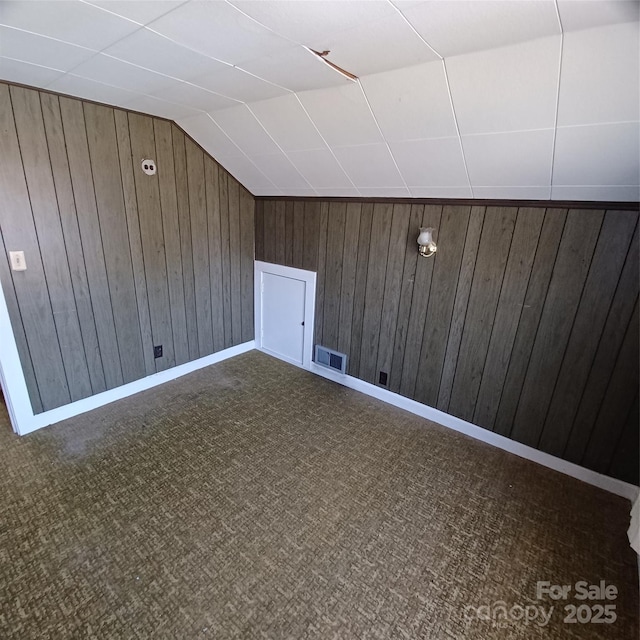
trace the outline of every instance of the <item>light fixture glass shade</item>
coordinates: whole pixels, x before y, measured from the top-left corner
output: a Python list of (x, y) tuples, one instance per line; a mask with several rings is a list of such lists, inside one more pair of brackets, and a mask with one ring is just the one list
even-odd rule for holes
[(433, 228), (420, 228), (420, 232), (417, 241), (419, 246), (418, 253), (423, 257), (430, 257), (434, 255), (437, 250), (437, 246), (433, 239)]
[(420, 233), (417, 239), (417, 243), (422, 246), (430, 246), (433, 242), (432, 234), (433, 232), (433, 228), (420, 228)]

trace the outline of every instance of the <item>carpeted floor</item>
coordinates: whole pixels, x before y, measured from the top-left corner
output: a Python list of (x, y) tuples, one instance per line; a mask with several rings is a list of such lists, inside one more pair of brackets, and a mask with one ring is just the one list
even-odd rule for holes
[[(5, 412), (0, 417), (0, 639), (243, 639), (583, 638), (638, 638), (638, 566), (626, 539), (629, 502), (471, 439), (258, 353), (249, 353), (23, 438), (12, 435)], [(619, 596), (609, 601), (576, 600), (575, 582), (615, 584)], [(536, 582), (572, 586), (565, 599), (536, 598)], [(577, 610), (582, 622), (563, 622), (573, 606)], [(614, 623), (585, 622), (590, 617), (617, 617)]]

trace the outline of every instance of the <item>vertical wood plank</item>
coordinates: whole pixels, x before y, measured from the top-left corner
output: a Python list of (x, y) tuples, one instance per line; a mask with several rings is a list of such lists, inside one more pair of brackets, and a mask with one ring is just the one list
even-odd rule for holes
[(607, 314), (614, 296), (638, 219), (637, 212), (611, 211), (606, 214), (570, 336), (544, 425), (539, 445), (542, 450), (557, 456), (563, 454), (569, 435), (606, 320)]
[(219, 196), (221, 228), (221, 258), (222, 270), (222, 301), (224, 322), (225, 348), (231, 347), (233, 341), (232, 332), (231, 270), (230, 245), (229, 205), (228, 176), (227, 172), (218, 166)]
[(566, 344), (573, 322), (602, 222), (603, 212), (596, 210), (571, 210), (568, 215), (557, 258), (531, 355), (512, 431), (512, 438), (536, 448), (542, 429), (544, 420), (559, 371)]
[(269, 201), (265, 201), (263, 209), (263, 241), (264, 261), (272, 264), (276, 262), (276, 256), (277, 252), (276, 247), (277, 242), (276, 233), (276, 210), (279, 205), (279, 202)]
[(614, 451), (607, 474), (637, 486), (640, 478), (640, 471), (638, 451), (640, 450), (640, 430), (637, 426), (640, 424), (639, 403), (637, 396), (625, 424), (623, 431)]
[(204, 159), (206, 207), (208, 228), (209, 268), (211, 295), (211, 305), (213, 340), (213, 351), (217, 352), (225, 348), (225, 334), (223, 288), (222, 249), (221, 215), (219, 197), (219, 175), (222, 170), (213, 159), (205, 155)]
[(242, 328), (241, 342), (253, 341), (255, 337), (254, 324), (254, 221), (255, 201), (252, 195), (245, 189), (241, 187), (240, 192), (240, 229), (241, 251), (241, 306)]
[(410, 219), (411, 205), (405, 204), (394, 204), (392, 211), (392, 217), (385, 277), (384, 291), (380, 321), (380, 334), (377, 353), (376, 372), (383, 371), (388, 374), (387, 381), (387, 387), (390, 379), (393, 355), (394, 338), (397, 324), (405, 254), (414, 247), (408, 246), (407, 235)]
[(294, 212), (294, 201), (287, 201), (285, 204), (285, 240), (284, 244), (285, 258), (284, 264), (288, 266), (293, 266), (293, 240), (294, 224), (293, 220)]
[[(318, 267), (318, 252), (320, 224), (320, 203), (317, 201), (306, 201), (304, 209), (304, 233), (303, 244), (304, 248), (303, 259), (303, 269), (311, 271), (317, 271)], [(266, 226), (265, 228), (265, 239), (266, 237)], [(272, 219), (271, 224), (274, 224)]]
[(514, 344), (511, 354), (506, 377), (494, 426), (494, 431), (507, 436), (511, 431), (535, 336), (538, 327), (564, 227), (568, 210), (558, 209), (547, 209), (544, 220), (522, 310), (520, 316)]
[[(394, 392), (399, 392), (401, 385), (404, 356), (408, 328), (416, 274), (418, 254), (417, 249), (413, 244), (417, 237), (424, 213), (425, 205), (411, 205), (410, 209), (405, 248), (404, 264), (399, 295), (398, 310), (395, 333), (393, 340), (393, 351), (391, 369), (389, 377), (389, 389)], [(430, 287), (430, 277), (429, 282), (428, 287)]]
[(375, 202), (374, 206), (371, 230), (369, 257), (363, 319), (359, 377), (368, 382), (375, 383), (377, 379), (376, 366), (380, 332), (380, 326), (387, 260), (391, 230), (393, 205), (386, 203), (379, 203)]
[(239, 345), (242, 340), (241, 293), (241, 266), (240, 243), (240, 221), (239, 184), (232, 176), (228, 175), (229, 213), (229, 235), (230, 257), (230, 282), (231, 304), (231, 345)]
[(598, 347), (572, 427), (571, 433), (563, 454), (564, 459), (580, 464), (606, 391), (635, 306), (639, 288), (638, 274), (640, 266), (639, 251), (640, 246), (637, 226), (635, 231), (616, 292), (612, 302)]
[(362, 342), (362, 334), (364, 315), (364, 304), (366, 292), (368, 267), (373, 213), (373, 203), (364, 203), (361, 209), (359, 236), (357, 248), (357, 259), (352, 321), (351, 342), (348, 363), (350, 375), (360, 377), (360, 358)]
[(166, 262), (171, 323), (174, 349), (175, 364), (183, 364), (189, 360), (183, 276), (179, 219), (178, 214), (174, 159), (171, 132), (171, 122), (159, 119), (153, 119), (156, 148), (156, 159), (158, 170), (158, 179)]
[(78, 214), (78, 220), (88, 279), (94, 317), (107, 389), (122, 385), (123, 378), (108, 280), (102, 239), (96, 203), (83, 108), (81, 101), (60, 97), (60, 104), (74, 197)]
[(285, 248), (286, 232), (286, 208), (288, 203), (283, 201), (279, 201), (275, 209), (275, 260), (276, 264), (286, 265), (286, 252)]
[(412, 220), (409, 226), (407, 241), (408, 246), (415, 242), (414, 251), (408, 251), (405, 263), (405, 274), (400, 304), (398, 332), (396, 332), (394, 357), (392, 368), (391, 390), (409, 397), (413, 397), (420, 358), (420, 350), (431, 289), (433, 272), (436, 258), (421, 258), (418, 253), (417, 238), (421, 227), (434, 228), (434, 239), (438, 244), (443, 210), (442, 205), (412, 205)]
[(635, 310), (628, 328), (611, 377), (608, 388), (592, 431), (589, 442), (582, 460), (582, 465), (602, 473), (607, 471), (614, 453), (616, 444), (624, 428), (627, 419), (632, 409), (638, 389), (639, 370), (638, 355), (640, 348), (638, 326), (639, 321), (637, 301)]
[(41, 413), (43, 409), (34, 368), (17, 299), (15, 293), (14, 284), (12, 280), (8, 257), (8, 251), (4, 243), (1, 225), (0, 227), (0, 250), (3, 254), (0, 258), (0, 283), (7, 307), (19, 356), (32, 409), (34, 414)]
[(314, 332), (316, 336), (316, 342), (324, 344), (324, 305), (326, 301), (325, 295), (326, 263), (328, 217), (329, 203), (323, 202), (320, 207), (319, 218), (317, 270), (316, 297), (315, 320)]
[(183, 269), (183, 286), (185, 302), (186, 326), (189, 360), (195, 359), (199, 357), (198, 333), (196, 307), (191, 225), (186, 159), (185, 140), (184, 133), (176, 126), (172, 124), (172, 141), (173, 145), (178, 214), (180, 230), (181, 253)]
[(124, 203), (128, 232), (139, 321), (144, 365), (146, 374), (150, 375), (156, 372), (156, 366), (153, 351), (153, 338), (151, 326), (146, 278), (139, 219), (129, 131), (129, 125), (127, 112), (115, 109), (114, 114), (121, 178), (123, 186)]
[[(355, 290), (359, 234), (361, 214), (361, 203), (348, 203), (346, 209), (346, 215), (342, 261), (342, 269), (340, 289), (338, 335), (338, 351), (348, 355), (350, 351)], [(347, 358), (347, 367), (350, 372), (350, 365), (349, 358)]]
[(303, 268), (304, 234), (304, 209), (305, 203), (302, 201), (295, 201), (293, 209), (293, 224), (292, 257), (292, 266), (299, 268)]
[(324, 283), (323, 327), (323, 345), (332, 349), (338, 349), (338, 344), (343, 257), (347, 206), (345, 202), (331, 202), (328, 206), (328, 218), (326, 252), (326, 263)]
[[(145, 267), (152, 332), (154, 345), (163, 345), (163, 357), (155, 359), (157, 372), (175, 366), (175, 356), (170, 307), (166, 257), (159, 188), (159, 174), (148, 176), (138, 167), (134, 166), (134, 170), (142, 244)], [(152, 119), (141, 115), (130, 113), (129, 120), (131, 147), (133, 158), (156, 158), (155, 138)]]
[(520, 208), (519, 210), (493, 327), (474, 414), (473, 423), (491, 429), (494, 423), (514, 341), (532, 268), (544, 217), (544, 208)]
[(256, 201), (255, 218), (255, 259), (258, 261), (266, 261), (264, 250), (264, 217), (265, 201), (260, 200)]
[[(438, 236), (439, 249), (435, 256), (430, 296), (420, 344), (420, 354), (416, 373), (409, 371), (415, 382), (415, 390), (411, 392), (411, 397), (430, 406), (436, 406), (445, 356), (458, 279), (468, 230), (471, 225), (468, 248), (473, 246), (482, 224), (484, 208), (474, 208), (474, 215), (470, 226), (471, 207), (444, 206), (442, 211), (441, 226)], [(465, 252), (468, 260), (476, 254), (469, 248)], [(403, 387), (409, 382), (403, 379)]]
[(187, 164), (187, 178), (189, 198), (195, 294), (198, 340), (198, 352), (199, 358), (212, 353), (214, 349), (212, 323), (212, 309), (209, 256), (209, 239), (205, 189), (204, 160), (203, 153), (191, 140), (185, 139), (185, 145)]

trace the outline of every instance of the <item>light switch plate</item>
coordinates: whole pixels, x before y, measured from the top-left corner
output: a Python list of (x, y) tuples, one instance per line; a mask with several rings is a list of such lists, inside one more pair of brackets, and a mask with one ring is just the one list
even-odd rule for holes
[(10, 257), (11, 267), (13, 271), (25, 271), (27, 267), (24, 254), (24, 251), (9, 251)]

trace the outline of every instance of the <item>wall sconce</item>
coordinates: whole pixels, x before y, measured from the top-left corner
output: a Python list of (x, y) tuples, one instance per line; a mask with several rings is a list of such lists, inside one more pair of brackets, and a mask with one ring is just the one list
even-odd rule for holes
[(420, 232), (417, 241), (419, 248), (419, 254), (423, 257), (429, 257), (434, 255), (437, 250), (437, 246), (433, 239), (432, 235), (434, 230), (433, 228), (420, 228)]

